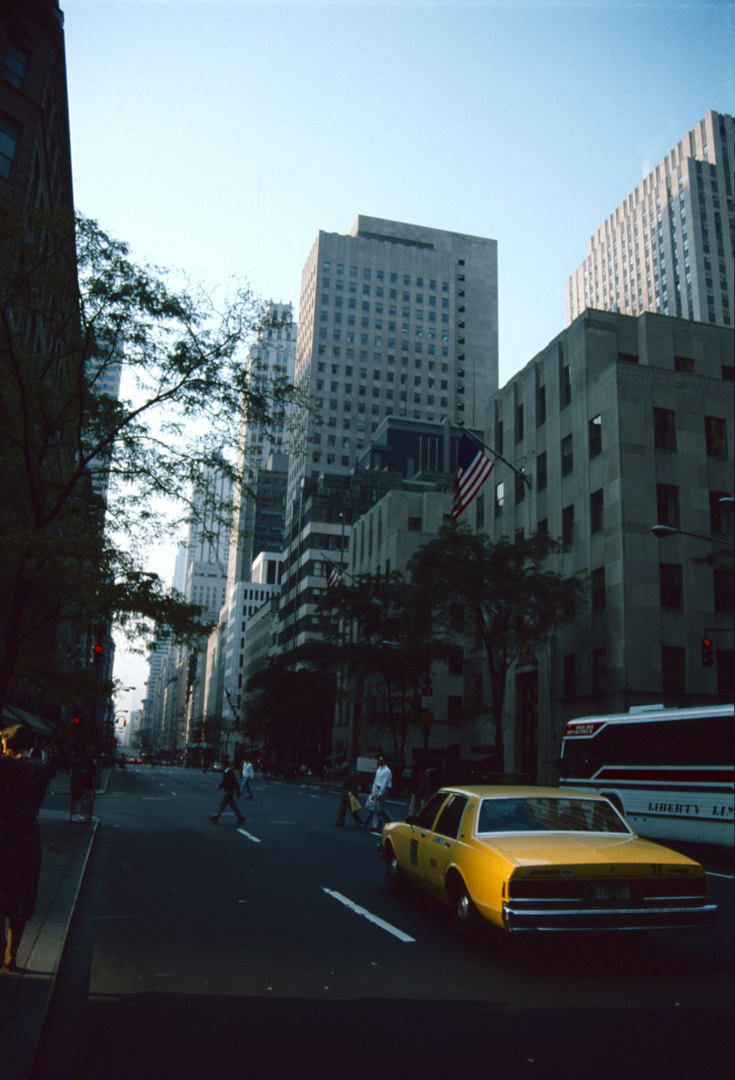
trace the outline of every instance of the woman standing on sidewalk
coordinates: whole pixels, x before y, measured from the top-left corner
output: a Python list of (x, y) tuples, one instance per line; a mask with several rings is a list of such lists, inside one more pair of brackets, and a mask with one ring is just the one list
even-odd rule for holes
[[(27, 922), (34, 913), (40, 875), (41, 841), (37, 818), (50, 776), (50, 771), (44, 763), (29, 757), (35, 739), (29, 729), (19, 724), (1, 731), (2, 751), (0, 758), (0, 927), (2, 934), (0, 942), (4, 951), (4, 968), (15, 971), (18, 948)], [(8, 925), (6, 942), (6, 920)]]

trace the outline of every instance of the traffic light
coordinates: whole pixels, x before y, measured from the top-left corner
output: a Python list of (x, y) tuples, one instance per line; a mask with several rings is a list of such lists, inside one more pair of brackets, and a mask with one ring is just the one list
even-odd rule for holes
[(94, 628), (94, 640), (92, 650), (93, 663), (96, 668), (101, 668), (103, 662), (105, 649), (104, 648), (105, 628), (103, 624), (97, 624)]
[(81, 727), (83, 724), (83, 720), (82, 716), (78, 714), (74, 714), (72, 722), (74, 727), (77, 728)]
[(713, 645), (712, 640), (708, 637), (705, 636), (702, 640), (701, 646), (702, 664), (703, 667), (710, 667), (714, 665)]

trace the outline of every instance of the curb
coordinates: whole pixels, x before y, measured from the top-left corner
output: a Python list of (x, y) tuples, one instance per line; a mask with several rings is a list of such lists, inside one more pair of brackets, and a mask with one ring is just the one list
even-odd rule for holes
[[(61, 849), (49, 848), (52, 860), (60, 855), (65, 865), (39, 921), (36, 916), (28, 925), (19, 954), (22, 968), (17, 975), (4, 973), (0, 982), (3, 1002), (0, 1014), (0, 1031), (2, 1046), (3, 1080), (28, 1080), (53, 993), (69, 930), (100, 820), (95, 818), (92, 823), (92, 831), (80, 829), (79, 838), (65, 854)], [(71, 829), (66, 813), (47, 811), (40, 818), (43, 840), (45, 823), (50, 834), (61, 825)], [(6, 997), (6, 984), (12, 980), (13, 985), (8, 988)]]

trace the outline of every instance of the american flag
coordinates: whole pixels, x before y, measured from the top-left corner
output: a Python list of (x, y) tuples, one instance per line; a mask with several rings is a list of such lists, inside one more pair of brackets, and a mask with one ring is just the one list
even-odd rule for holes
[(457, 518), (466, 508), (470, 504), (489, 475), (493, 467), (493, 463), (470, 439), (467, 435), (463, 434), (459, 448), (457, 469), (455, 475), (455, 487), (454, 500), (451, 513), (452, 517)]
[(334, 565), (325, 557), (323, 557), (326, 565), (327, 577), (327, 589), (330, 590), (334, 588), (340, 584), (342, 580), (342, 576), (339, 569)]
[(229, 705), (234, 715), (237, 716), (240, 704), (240, 696), (233, 693), (225, 688), (225, 694)]

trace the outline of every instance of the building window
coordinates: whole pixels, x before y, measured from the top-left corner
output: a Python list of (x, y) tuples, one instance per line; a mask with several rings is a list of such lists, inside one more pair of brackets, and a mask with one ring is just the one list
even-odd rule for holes
[(599, 533), (602, 529), (603, 507), (603, 489), (599, 489), (590, 495), (590, 530), (592, 534)]
[(545, 423), (546, 419), (546, 400), (545, 385), (537, 386), (536, 395), (536, 426), (539, 427)]
[(676, 451), (676, 439), (675, 414), (673, 410), (653, 408), (654, 444), (656, 449), (670, 451)]
[(485, 522), (484, 493), (479, 493), (475, 499), (476, 515), (476, 529), (480, 530), (483, 529)]
[(565, 547), (569, 547), (573, 543), (574, 533), (574, 505), (572, 504), (562, 509), (562, 542)]
[(714, 598), (714, 609), (719, 612), (731, 614), (735, 605), (735, 576), (731, 570), (715, 568), (713, 572)]
[(537, 464), (537, 480), (536, 487), (537, 491), (541, 491), (546, 488), (548, 479), (547, 472), (547, 455), (545, 451), (538, 455)]
[(422, 532), (422, 518), (418, 517), (408, 517), (408, 531)]
[[(728, 521), (732, 521), (728, 516), (723, 516), (723, 508), (720, 502), (721, 498), (729, 496), (727, 492), (711, 491), (709, 493), (710, 521), (710, 530), (714, 533), (723, 533), (732, 531), (727, 526)], [(732, 510), (728, 511), (731, 515)]]
[(462, 719), (463, 699), (461, 695), (449, 695), (447, 701), (447, 718), (449, 722), (459, 723)]
[(498, 482), (495, 487), (495, 517), (499, 516), (502, 514), (504, 503), (504, 482)]
[(683, 573), (681, 565), (660, 563), (660, 601), (662, 607), (683, 608)]
[(601, 416), (599, 415), (589, 421), (588, 427), (589, 449), (589, 455), (590, 459), (600, 455), (602, 449), (601, 426)]
[(561, 440), (561, 470), (562, 476), (567, 475), (573, 471), (573, 438), (570, 433)]
[(561, 370), (560, 391), (560, 401), (562, 409), (568, 406), (571, 402), (572, 393), (571, 388), (571, 374), (569, 365), (564, 365)]
[(591, 589), (592, 609), (593, 613), (604, 609), (606, 605), (605, 568), (603, 567), (593, 569), (591, 577)]
[(10, 178), (20, 139), (21, 129), (15, 122), (4, 116), (0, 115), (0, 176)]
[(707, 456), (719, 460), (727, 460), (726, 420), (720, 418), (705, 416), (705, 427)]
[(685, 691), (685, 651), (683, 647), (664, 647), (662, 649), (662, 687), (664, 691), (681, 693)]
[(679, 490), (677, 486), (662, 484), (657, 484), (657, 523), (669, 526), (676, 529), (680, 529), (679, 498)]
[(679, 372), (690, 373), (694, 373), (694, 360), (690, 358), (679, 356), (675, 356), (675, 370)]
[(606, 688), (607, 683), (606, 676), (606, 650), (604, 647), (593, 650), (593, 692), (603, 692)]
[(576, 682), (576, 658), (574, 654), (564, 655), (563, 662), (563, 692), (565, 697), (571, 697), (575, 696), (577, 691)]
[(517, 505), (523, 502), (525, 498), (525, 484), (523, 475), (515, 472), (515, 504)]
[(21, 88), (28, 62), (28, 53), (18, 45), (11, 42), (8, 46), (5, 58), (5, 63), (3, 75), (5, 80), (17, 88)]
[(464, 668), (464, 659), (462, 647), (451, 647), (449, 651), (448, 663), (449, 675), (462, 675)]
[(523, 440), (524, 436), (524, 408), (522, 403), (519, 403), (516, 407), (515, 438), (516, 444)]

